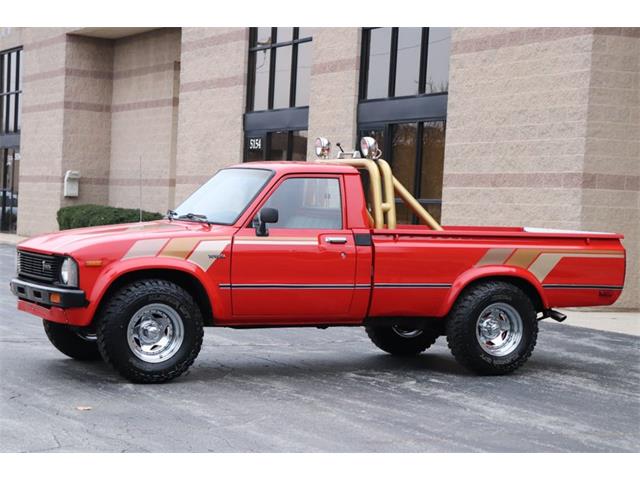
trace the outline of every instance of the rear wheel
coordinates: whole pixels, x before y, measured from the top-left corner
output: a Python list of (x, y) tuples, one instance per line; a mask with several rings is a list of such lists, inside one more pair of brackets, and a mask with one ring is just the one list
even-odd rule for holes
[(158, 279), (136, 281), (122, 288), (109, 299), (99, 315), (97, 325), (98, 347), (104, 359), (122, 375), (129, 380), (140, 383), (158, 383), (168, 381), (182, 374), (191, 366), (200, 350), (203, 337), (203, 321), (201, 313), (193, 298), (183, 288), (169, 281)]
[(367, 326), (366, 331), (372, 342), (380, 349), (393, 355), (400, 356), (414, 356), (421, 353), (434, 344), (439, 335), (430, 330), (407, 328), (396, 326)]
[(88, 329), (78, 328), (45, 320), (43, 320), (43, 324), (46, 335), (52, 344), (62, 353), (77, 360), (89, 361), (101, 359), (99, 352), (95, 333)]
[(462, 294), (454, 306), (447, 320), (447, 338), (449, 347), (457, 360), (466, 367), (480, 374), (497, 375), (512, 372), (524, 364), (532, 353), (537, 340), (538, 326), (535, 309), (530, 299), (521, 289), (507, 282), (491, 281), (473, 287)]

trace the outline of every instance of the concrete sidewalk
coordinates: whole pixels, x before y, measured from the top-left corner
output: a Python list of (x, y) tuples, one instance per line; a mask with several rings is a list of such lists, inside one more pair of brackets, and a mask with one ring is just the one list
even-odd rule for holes
[(14, 234), (4, 233), (0, 233), (0, 244), (16, 245), (18, 243), (27, 238)]
[(569, 325), (598, 330), (640, 336), (640, 312), (636, 312), (604, 310), (592, 310), (562, 309), (562, 313), (567, 314), (567, 319), (562, 323)]

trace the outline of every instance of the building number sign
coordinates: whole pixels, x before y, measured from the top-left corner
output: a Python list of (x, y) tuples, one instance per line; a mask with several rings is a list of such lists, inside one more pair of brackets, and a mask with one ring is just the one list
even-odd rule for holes
[(250, 151), (262, 150), (262, 138), (258, 137), (259, 138), (250, 138), (248, 147)]

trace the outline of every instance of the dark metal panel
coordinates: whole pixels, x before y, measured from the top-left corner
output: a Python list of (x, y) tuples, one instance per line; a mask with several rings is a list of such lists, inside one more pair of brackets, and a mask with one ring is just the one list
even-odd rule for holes
[(0, 148), (18, 148), (20, 145), (20, 133), (10, 133), (6, 134), (0, 134)]
[(293, 108), (253, 112), (248, 112), (244, 114), (244, 130), (247, 135), (259, 134), (264, 132), (273, 131), (300, 130), (308, 130), (308, 124), (309, 106)]
[(360, 102), (358, 106), (358, 124), (359, 128), (369, 128), (390, 123), (403, 123), (421, 120), (442, 119), (446, 118), (447, 112), (447, 106), (448, 94), (433, 95), (415, 96), (375, 100)]

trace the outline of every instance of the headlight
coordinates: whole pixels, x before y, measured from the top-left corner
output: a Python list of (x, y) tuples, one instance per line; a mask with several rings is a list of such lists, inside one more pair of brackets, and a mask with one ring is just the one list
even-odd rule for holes
[(68, 286), (77, 287), (78, 285), (78, 267), (76, 262), (70, 257), (66, 257), (63, 262), (61, 268), (60, 277), (63, 284)]

